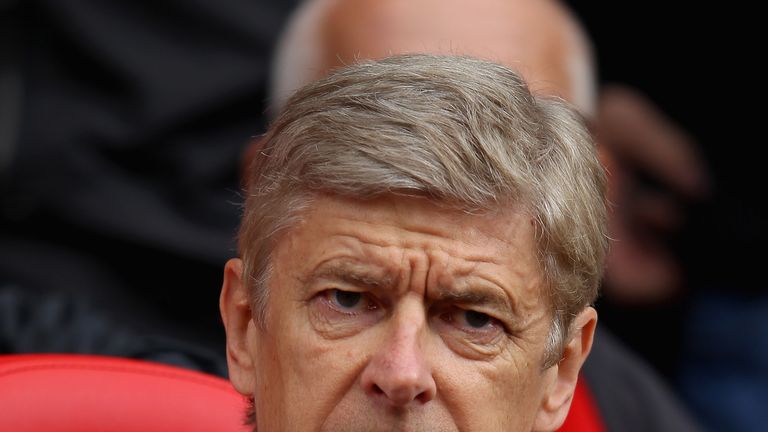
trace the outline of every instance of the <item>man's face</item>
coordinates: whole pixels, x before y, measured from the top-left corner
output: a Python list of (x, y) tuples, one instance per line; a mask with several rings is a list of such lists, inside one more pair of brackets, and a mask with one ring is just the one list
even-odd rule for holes
[(244, 333), (247, 370), (236, 369), (232, 379), (238, 389), (254, 395), (258, 431), (530, 431), (547, 393), (554, 387), (557, 367), (541, 371), (551, 316), (537, 259), (533, 225), (529, 217), (512, 209), (480, 216), (439, 208), (426, 199), (390, 196), (363, 202), (322, 195), (317, 199), (296, 227), (283, 236), (274, 252), (266, 320), (262, 327), (249, 322)]

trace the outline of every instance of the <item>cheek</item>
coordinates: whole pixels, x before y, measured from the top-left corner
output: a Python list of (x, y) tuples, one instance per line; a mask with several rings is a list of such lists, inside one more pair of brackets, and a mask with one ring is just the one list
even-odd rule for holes
[[(347, 394), (358, 388), (357, 380), (364, 367), (367, 358), (365, 346), (357, 337), (346, 340), (325, 340), (318, 335), (306, 318), (306, 308), (299, 307), (290, 313), (279, 314), (286, 319), (272, 322), (269, 343), (270, 350), (265, 350), (263, 358), (270, 366), (263, 376), (276, 391), (272, 395), (267, 394), (265, 402), (270, 405), (281, 405), (280, 413), (273, 413), (282, 417), (280, 428), (271, 427), (264, 430), (316, 430), (326, 419)], [(296, 415), (296, 407), (301, 407), (302, 415)]]
[(457, 359), (439, 365), (435, 371), (439, 397), (443, 400), (461, 430), (523, 430), (532, 424), (534, 413), (540, 399), (542, 379), (537, 364), (531, 364), (522, 358), (504, 354), (491, 362), (483, 363)]

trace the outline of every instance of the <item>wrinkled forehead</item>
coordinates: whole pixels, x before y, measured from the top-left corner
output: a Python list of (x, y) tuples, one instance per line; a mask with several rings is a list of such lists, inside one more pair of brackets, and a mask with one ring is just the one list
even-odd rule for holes
[(330, 2), (318, 31), (325, 51), (318, 75), (324, 74), (338, 66), (352, 63), (359, 59), (380, 58), (398, 54), (421, 53), (468, 55), (503, 64), (519, 72), (535, 93), (559, 96), (577, 105), (584, 114), (589, 115), (593, 112), (592, 73), (587, 50), (576, 23), (555, 2), (538, 0), (481, 0), (470, 2), (463, 0), (338, 0)]
[[(511, 204), (470, 212), (432, 197), (391, 193), (365, 198), (315, 192), (302, 209), (299, 222), (288, 231), (277, 246), (296, 245), (303, 249), (316, 248), (322, 257), (318, 262), (326, 262), (329, 256), (357, 257), (379, 257), (378, 264), (387, 264), (396, 268), (407, 264), (399, 254), (388, 263), (382, 257), (390, 257), (400, 249), (421, 250), (428, 252), (440, 251), (444, 264), (461, 262), (470, 266), (463, 270), (471, 273), (472, 268), (486, 264), (514, 268), (524, 262), (538, 275), (542, 271), (538, 267), (538, 253), (535, 223), (524, 207)], [(514, 259), (505, 260), (506, 255), (514, 255)], [(345, 249), (348, 253), (340, 253), (339, 249)]]

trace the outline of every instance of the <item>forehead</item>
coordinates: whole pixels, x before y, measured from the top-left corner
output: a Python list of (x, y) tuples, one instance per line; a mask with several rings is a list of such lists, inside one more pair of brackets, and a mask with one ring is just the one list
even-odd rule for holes
[(359, 224), (373, 230), (380, 230), (384, 232), (412, 232), (416, 234), (422, 234), (439, 242), (444, 241), (449, 243), (454, 241), (465, 242), (470, 246), (480, 248), (487, 246), (500, 247), (519, 242), (528, 245), (528, 240), (533, 241), (534, 231), (533, 219), (528, 215), (522, 206), (512, 204), (497, 209), (468, 211), (421, 196), (402, 195), (393, 193), (365, 199), (352, 198), (331, 194), (316, 194), (310, 198), (310, 205), (303, 211), (300, 224), (305, 232), (314, 228), (317, 234), (328, 234), (345, 225)]
[[(462, 278), (464, 282), (474, 277), (479, 282), (489, 282), (506, 291), (518, 289), (530, 292), (530, 302), (538, 302), (542, 293), (543, 279), (538, 259), (538, 252), (533, 221), (527, 214), (513, 207), (480, 214), (472, 214), (439, 206), (425, 198), (389, 195), (375, 199), (363, 201), (332, 196), (318, 196), (303, 214), (297, 226), (283, 236), (276, 248), (274, 257), (277, 270), (294, 272), (300, 277), (309, 275), (327, 267), (341, 273), (353, 268), (362, 277), (370, 277), (379, 281), (396, 281), (393, 285), (415, 283), (451, 284)], [(420, 272), (424, 274), (423, 280), (407, 282)]]

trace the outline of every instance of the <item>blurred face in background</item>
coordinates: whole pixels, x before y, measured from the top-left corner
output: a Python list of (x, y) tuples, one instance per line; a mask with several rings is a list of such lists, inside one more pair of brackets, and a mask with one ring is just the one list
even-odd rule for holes
[(557, 2), (546, 0), (481, 0), (470, 3), (462, 0), (425, 0), (416, 2), (407, 0), (331, 0), (322, 17), (317, 33), (323, 52), (315, 79), (342, 65), (351, 64), (360, 59), (376, 59), (398, 54), (417, 53), (464, 55), (485, 59), (507, 66), (520, 73), (535, 93), (559, 96), (575, 104), (584, 115), (591, 116), (595, 113), (595, 93), (589, 47), (577, 24)]

